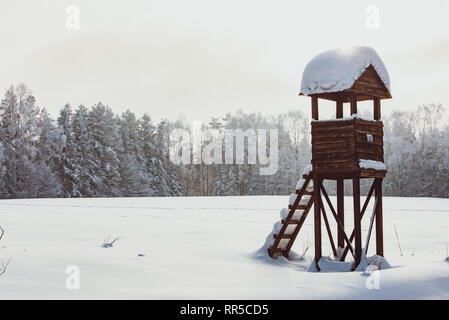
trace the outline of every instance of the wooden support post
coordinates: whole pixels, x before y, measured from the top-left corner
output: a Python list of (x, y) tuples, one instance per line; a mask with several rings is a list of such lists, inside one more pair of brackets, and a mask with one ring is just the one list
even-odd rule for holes
[(367, 255), (372, 231), (373, 226), (377, 211), (378, 199), (377, 197), (375, 200), (374, 208), (373, 206), (373, 212), (370, 221), (370, 223), (367, 235), (364, 250), (365, 248), (365, 255)]
[(314, 190), (314, 196), (313, 194), (314, 200), (314, 234), (315, 256), (315, 261), (317, 269), (319, 270), (318, 262), (321, 258), (322, 254), (321, 231), (321, 207), (320, 209), (321, 204), (320, 197), (321, 199), (319, 184), (320, 186), (320, 182), (318, 176), (314, 172), (313, 176)]
[(312, 96), (312, 119), (317, 120), (319, 120), (318, 109), (318, 97), (316, 96)]
[(352, 179), (353, 187), (353, 193), (354, 215), (354, 220), (355, 242), (355, 260), (354, 269), (358, 266), (361, 260), (362, 248), (361, 222), (360, 199), (360, 177), (356, 177)]
[(350, 99), (350, 105), (351, 111), (351, 115), (356, 114), (357, 114), (357, 98), (355, 94), (351, 94)]
[[(321, 184), (320, 188), (322, 193), (323, 194), (336, 221), (340, 229), (343, 233), (344, 238), (347, 244), (345, 250), (350, 250), (352, 255), (354, 256), (354, 252), (352, 248), (351, 243), (352, 240), (348, 239), (346, 233), (344, 232), (344, 228), (342, 224), (340, 222), (338, 218), (337, 214), (334, 209), (327, 193), (322, 184)], [(344, 256), (343, 258), (342, 257), (340, 261), (344, 261)], [(353, 237), (353, 235), (350, 236)], [(362, 213), (363, 215), (363, 210)]]
[(328, 234), (329, 239), (334, 256), (337, 257), (337, 251), (335, 245), (330, 227), (324, 205), (321, 200), (321, 197), (320, 200), (320, 204), (322, 213), (325, 224), (326, 230)]
[(374, 120), (379, 120), (381, 119), (381, 115), (380, 100), (379, 98), (374, 98), (373, 103), (373, 110)]
[(377, 178), (375, 191), (375, 195), (377, 203), (376, 211), (376, 254), (380, 256), (384, 256), (383, 243), (383, 220), (382, 213), (383, 215), (382, 202), (382, 185), (383, 179), (379, 178)]
[(343, 102), (340, 98), (336, 103), (336, 118), (343, 118)]
[[(371, 187), (367, 196), (364, 204), (362, 208), (360, 216), (361, 216), (361, 220), (362, 219), (370, 200), (372, 195), (374, 191), (376, 182), (374, 181)], [(347, 245), (343, 253), (340, 261), (344, 261), (345, 258), (347, 254), (348, 250), (350, 250), (350, 249)], [(351, 243), (353, 240), (355, 236), (355, 229), (354, 229), (351, 234), (349, 239), (349, 243)]]
[[(342, 179), (338, 179), (337, 182), (337, 215), (340, 221), (342, 226), (344, 227), (344, 180)], [(342, 230), (337, 226), (338, 233), (337, 234), (337, 244), (339, 248), (344, 248), (345, 244), (344, 234), (344, 230)]]

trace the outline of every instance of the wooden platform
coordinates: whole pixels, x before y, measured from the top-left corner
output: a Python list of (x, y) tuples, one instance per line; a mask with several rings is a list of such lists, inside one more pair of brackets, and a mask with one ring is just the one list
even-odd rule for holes
[(334, 180), (346, 179), (361, 178), (361, 179), (368, 178), (378, 178), (383, 179), (385, 176), (387, 172), (385, 171), (381, 171), (369, 169), (359, 169), (359, 170), (344, 172), (340, 172), (336, 173), (334, 172), (318, 171), (317, 176), (323, 179)]

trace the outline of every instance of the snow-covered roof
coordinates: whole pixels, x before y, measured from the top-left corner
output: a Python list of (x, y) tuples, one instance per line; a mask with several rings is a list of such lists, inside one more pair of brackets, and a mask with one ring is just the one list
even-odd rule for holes
[(332, 92), (339, 92), (351, 88), (354, 83), (369, 66), (372, 65), (390, 93), (390, 82), (388, 73), (384, 64), (375, 50), (369, 47), (361, 46), (357, 46), (349, 49), (337, 49), (324, 52), (314, 57), (307, 65), (303, 73), (300, 93), (304, 95)]

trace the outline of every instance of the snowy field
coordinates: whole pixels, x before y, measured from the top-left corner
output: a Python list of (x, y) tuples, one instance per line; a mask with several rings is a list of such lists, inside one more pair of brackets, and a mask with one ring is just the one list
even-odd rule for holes
[[(12, 259), (6, 273), (0, 277), (0, 299), (24, 298), (31, 299), (245, 299), (449, 299), (449, 262), (446, 262), (446, 243), (449, 239), (449, 199), (409, 198), (384, 198), (385, 255), (392, 268), (376, 273), (374, 282), (370, 281), (374, 275), (361, 272), (340, 272), (314, 273), (306, 271), (313, 257), (313, 216), (309, 215), (293, 249), (300, 255), (309, 244), (304, 260), (292, 262), (282, 259), (274, 261), (256, 254), (257, 250), (262, 246), (275, 221), (279, 220), (279, 210), (288, 203), (288, 197), (257, 196), (251, 197), (163, 198), (68, 199), (0, 200), (0, 224), (7, 231), (0, 243), (0, 260)], [(80, 273), (80, 290), (66, 288), (66, 268), (70, 265), (78, 265)], [(107, 238), (120, 237), (111, 248), (102, 247), (103, 241)], [(351, 198), (346, 198), (347, 222), (351, 221)], [(365, 237), (371, 212), (369, 209), (362, 224)], [(323, 233), (324, 254), (330, 253), (327, 236)], [(402, 250), (401, 255), (393, 226), (397, 229)], [(375, 246), (372, 240), (368, 256), (372, 255)]]

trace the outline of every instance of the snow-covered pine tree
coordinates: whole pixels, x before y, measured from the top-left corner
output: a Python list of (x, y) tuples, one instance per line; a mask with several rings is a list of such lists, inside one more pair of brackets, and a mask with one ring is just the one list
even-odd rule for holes
[(231, 196), (238, 195), (237, 191), (238, 187), (238, 180), (236, 174), (236, 170), (237, 170), (235, 165), (222, 165), (218, 170), (212, 189), (212, 194), (220, 196)]
[(62, 194), (63, 197), (78, 197), (82, 196), (78, 188), (81, 184), (77, 170), (77, 163), (75, 162), (77, 154), (77, 146), (74, 140), (72, 119), (73, 115), (70, 104), (66, 104), (60, 111), (59, 116), (57, 120), (58, 126), (62, 132), (65, 138), (65, 142), (61, 151), (60, 159), (58, 163), (57, 170), (61, 182)]
[(147, 196), (151, 195), (151, 190), (148, 184), (144, 170), (144, 163), (142, 155), (142, 145), (139, 140), (138, 132), (139, 128), (139, 123), (134, 113), (128, 110), (122, 114), (119, 123), (119, 130), (123, 146), (123, 152), (119, 153), (120, 165), (120, 174), (121, 180), (120, 187), (122, 196), (129, 197)]
[(39, 188), (39, 182), (35, 179), (36, 175), (36, 167), (34, 161), (36, 157), (37, 153), (36, 143), (39, 137), (37, 124), (39, 109), (35, 104), (35, 100), (30, 91), (24, 84), (20, 84), (16, 87), (11, 86), (7, 91), (4, 98), (0, 104), (1, 117), (0, 130), (0, 136), (3, 147), (4, 161), (6, 169), (5, 181), (7, 198), (33, 198), (37, 196), (37, 191)]
[(7, 198), (8, 196), (8, 194), (6, 188), (6, 183), (5, 185), (6, 179), (6, 168), (5, 163), (4, 148), (2, 143), (0, 143), (0, 199)]
[(157, 127), (156, 138), (156, 144), (158, 148), (157, 156), (158, 160), (157, 163), (158, 165), (157, 169), (161, 175), (161, 182), (160, 195), (169, 196), (179, 196), (183, 194), (183, 186), (180, 168), (173, 164), (169, 158), (169, 150), (170, 142), (169, 138), (170, 124), (167, 120), (164, 120), (159, 123)]
[(157, 149), (155, 142), (155, 134), (156, 128), (153, 124), (150, 116), (145, 113), (139, 120), (139, 124), (138, 137), (140, 142), (142, 155), (142, 164), (145, 170), (144, 172), (145, 178), (147, 182), (148, 188), (148, 193), (150, 196), (154, 196), (158, 195), (158, 172), (155, 167), (154, 162), (156, 161)]
[(73, 141), (76, 147), (75, 148), (71, 162), (71, 169), (68, 173), (73, 181), (72, 196), (89, 197), (101, 196), (101, 194), (96, 193), (97, 189), (96, 187), (99, 182), (99, 167), (93, 154), (93, 150), (94, 142), (87, 125), (88, 125), (88, 110), (85, 106), (81, 105), (75, 110), (72, 120), (72, 131)]
[(37, 145), (38, 147), (38, 151), (34, 163), (36, 167), (36, 178), (39, 182), (39, 186), (37, 192), (36, 197), (58, 197), (62, 195), (62, 190), (60, 178), (58, 174), (58, 166), (65, 143), (65, 137), (61, 129), (54, 126), (53, 122), (45, 108), (41, 110), (38, 121), (38, 128), (40, 132)]
[[(217, 195), (217, 187), (220, 188), (216, 183), (216, 182), (222, 175), (221, 169), (225, 170), (229, 169), (227, 165), (221, 164), (217, 164), (213, 163), (215, 164), (210, 164), (205, 167), (206, 179), (205, 183), (206, 185), (206, 195)], [(224, 153), (225, 149), (223, 135), (223, 124), (219, 117), (212, 117), (208, 125), (208, 129), (214, 130), (212, 132), (217, 134), (216, 139), (220, 139), (221, 147), (221, 159), (224, 163), (225, 155)], [(205, 138), (211, 139), (214, 137), (210, 136)], [(210, 141), (205, 142), (210, 144)]]
[(118, 155), (122, 150), (122, 145), (118, 128), (117, 119), (111, 109), (101, 103), (99, 103), (92, 107), (88, 115), (88, 120), (87, 125), (90, 132), (91, 140), (91, 146), (93, 153), (87, 156), (90, 175), (98, 177), (93, 186), (95, 190), (94, 192), (96, 196), (116, 197), (120, 195), (120, 161)]

